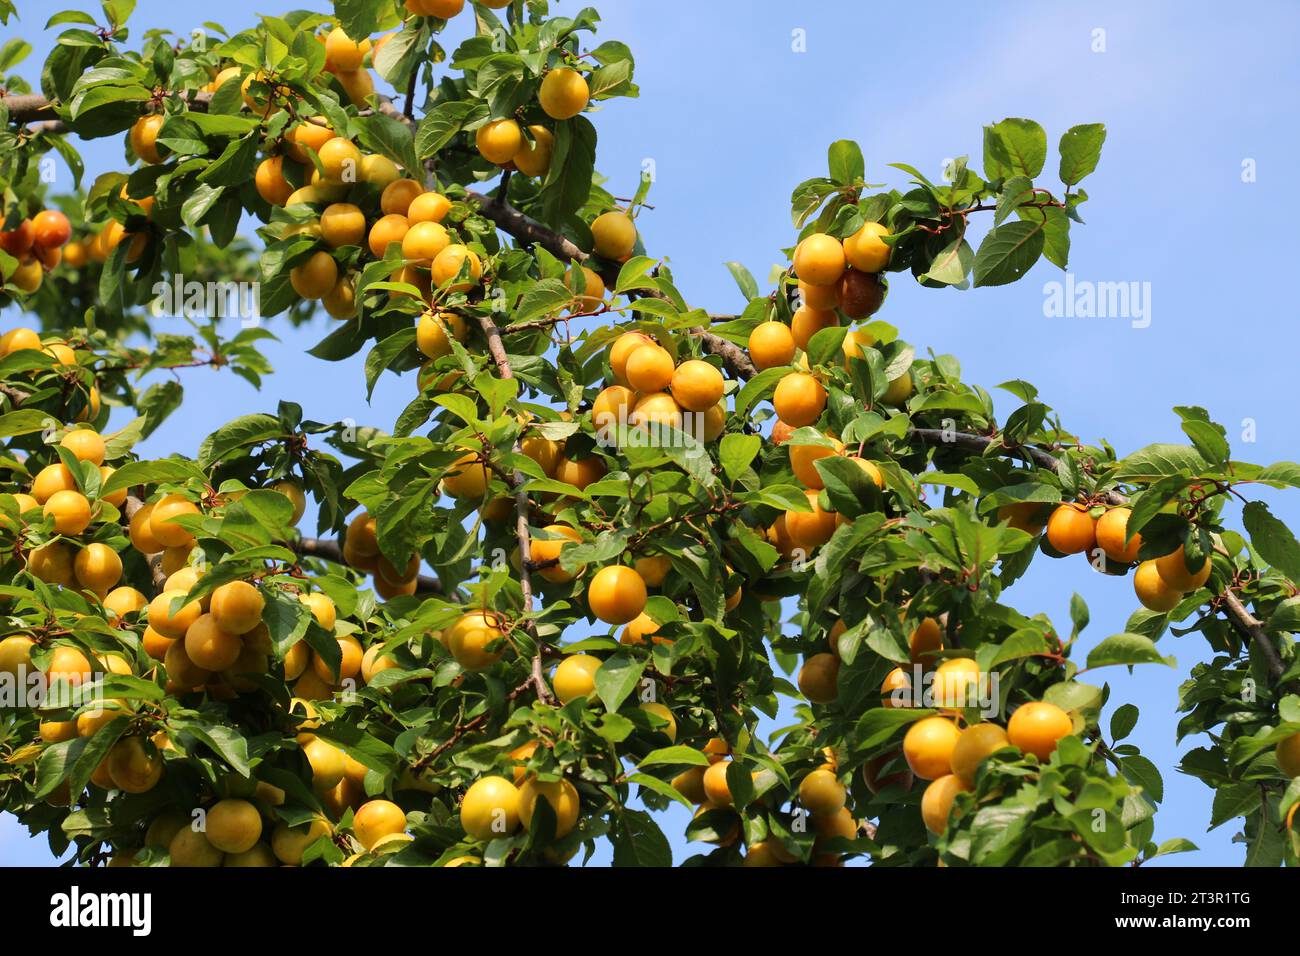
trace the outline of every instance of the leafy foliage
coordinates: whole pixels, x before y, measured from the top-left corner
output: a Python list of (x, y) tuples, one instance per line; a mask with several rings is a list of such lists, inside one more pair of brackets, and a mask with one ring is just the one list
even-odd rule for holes
[[(630, 47), (613, 39), (592, 45), (599, 15), (551, 16), (543, 0), (472, 5), (476, 33), (450, 52), (429, 4), (337, 2), (332, 16), (298, 12), (186, 42), (148, 31), (133, 49), (129, 2), (51, 17), (61, 36), (41, 72), (39, 106), (12, 74), (0, 112), (4, 295), (22, 303), (44, 334), (12, 329), (0, 344), (0, 555), (0, 678), (37, 670), (49, 695), (0, 710), (0, 806), (83, 861), (442, 865), (564, 862), (607, 838), (615, 865), (666, 865), (672, 857), (658, 814), (674, 802), (699, 808), (685, 835), (714, 847), (689, 864), (833, 863), (860, 856), (877, 865), (1126, 865), (1194, 847), (1152, 840), (1164, 780), (1128, 738), (1140, 715), (1130, 702), (1097, 723), (1110, 689), (1079, 678), (1098, 667), (1175, 664), (1160, 639), (1199, 631), (1217, 655), (1182, 686), (1180, 734), (1211, 734), (1179, 767), (1216, 790), (1213, 826), (1241, 818), (1251, 864), (1295, 863), (1297, 699), (1300, 544), (1260, 501), (1244, 506), (1245, 537), (1222, 523), (1223, 504), (1247, 485), (1300, 486), (1300, 465), (1239, 463), (1205, 409), (1177, 408), (1189, 445), (1152, 445), (1124, 456), (1071, 435), (1030, 382), (999, 385), (1020, 403), (1003, 421), (952, 355), (922, 356), (876, 313), (905, 273), (930, 288), (1009, 284), (1044, 259), (1063, 270), (1106, 134), (1100, 123), (1068, 129), (1057, 142), (1059, 187), (1040, 185), (1050, 157), (1046, 130), (1016, 117), (985, 128), (982, 174), (960, 157), (938, 184), (903, 163), (904, 187), (874, 186), (857, 143), (832, 143), (825, 176), (800, 182), (790, 197), (796, 240), (769, 293), (738, 263), (727, 263), (746, 304), (737, 316), (715, 316), (689, 304), (634, 228), (652, 184), (616, 200), (596, 171), (599, 119), (586, 104), (639, 95)], [(366, 389), (388, 374), (416, 384), (392, 426), (323, 424), (294, 402), (221, 425), (190, 458), (140, 459), (133, 447), (184, 406), (181, 381), (138, 387), (145, 373), (210, 365), (262, 383), (261, 327), (223, 338), (206, 308), (186, 336), (156, 332), (149, 314), (175, 282), (258, 284), (261, 316), (297, 324), (322, 300), (338, 326), (309, 352), (327, 363), (365, 352)], [(1071, 553), (1118, 577), (1133, 566), (1143, 609), (1079, 661), (1074, 653), (1090, 614), (1076, 596), (1069, 633), (1002, 600), (1033, 559)], [(122, 136), (126, 169), (84, 184), (75, 140)], [(57, 207), (71, 228), (60, 261), (19, 238), (25, 220)], [(257, 832), (244, 850), (212, 819), (227, 802), (253, 807)], [(78, 192), (48, 197), (38, 170), (52, 152), (74, 169)], [(1003, 735), (959, 777), (958, 728)], [(940, 694), (957, 673), (979, 674), (981, 699), (953, 701)], [(789, 352), (760, 362), (759, 332), (791, 336)], [(6, 75), (31, 49), (16, 39), (0, 49)], [(298, 529), (307, 496), (317, 503), (315, 537)], [(256, 246), (235, 237), (244, 215), (260, 221)], [(95, 688), (89, 701), (57, 697), (69, 682)], [(791, 725), (758, 734), (793, 699)], [(428, 222), (435, 249), (405, 239)], [(403, 95), (375, 94), (371, 70)], [(86, 501), (84, 525), (61, 502)], [(587, 620), (610, 625), (574, 642)], [(111, 408), (131, 419), (105, 433)]]

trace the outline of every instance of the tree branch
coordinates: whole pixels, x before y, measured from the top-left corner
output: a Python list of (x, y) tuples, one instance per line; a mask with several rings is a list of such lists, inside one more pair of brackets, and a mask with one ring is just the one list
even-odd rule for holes
[(1009, 444), (996, 437), (986, 436), (965, 432), (954, 432), (941, 429), (925, 428), (912, 428), (908, 433), (931, 447), (950, 447), (982, 456), (991, 445), (1010, 453), (1023, 455), (1033, 464), (1049, 470), (1055, 470), (1059, 459), (1045, 450), (1033, 446)]
[[(1059, 460), (1052, 453), (1038, 447), (1023, 445), (1008, 445), (997, 438), (962, 432), (945, 432), (939, 429), (912, 428), (909, 433), (930, 446), (950, 446), (981, 456), (988, 447), (995, 445), (1009, 453), (1023, 453), (1034, 465), (1054, 471)], [(1228, 621), (1249, 641), (1259, 648), (1275, 681), (1285, 672), (1285, 666), (1276, 647), (1261, 622), (1250, 613), (1230, 586), (1216, 599), (1216, 603), (1222, 604)], [(1113, 491), (1106, 495), (1107, 503), (1116, 506), (1127, 505), (1128, 497)]]
[[(164, 570), (162, 564), (163, 556), (162, 551), (151, 555), (146, 555), (146, 561), (150, 569), (154, 588), (159, 592), (163, 590), (168, 576)], [(134, 495), (128, 495), (123, 509), (123, 513), (129, 526), (130, 521), (145, 504), (142, 499)]]
[[(297, 554), (307, 557), (312, 557), (333, 563), (346, 565), (341, 546), (336, 539), (302, 538), (292, 543), (292, 548)], [(447, 593), (440, 579), (427, 575), (418, 575), (416, 593), (425, 594), (437, 594), (445, 597), (449, 600), (457, 601), (459, 597), (455, 592)]]
[[(524, 615), (532, 614), (533, 604), (530, 566), (531, 562), (531, 548), (529, 526), (530, 507), (523, 474), (516, 469), (512, 471), (509, 480), (515, 499), (516, 535), (519, 553), (520, 583)], [(486, 337), (490, 353), (503, 380), (515, 378), (498, 328), (489, 316), (481, 315), (480, 323)], [(531, 663), (530, 680), (541, 702), (554, 704), (554, 698), (543, 674), (541, 649), (534, 624), (530, 619), (524, 626), (535, 643), (536, 651)], [(517, 454), (522, 454), (520, 443), (516, 440), (513, 451)]]
[(1249, 640), (1258, 646), (1265, 659), (1269, 671), (1276, 683), (1285, 671), (1285, 666), (1276, 648), (1265, 631), (1263, 623), (1253, 616), (1229, 586), (1218, 599), (1224, 605), (1226, 618)]
[(0, 98), (0, 100), (8, 111), (10, 121), (22, 124), (37, 121), (57, 120), (54, 104), (42, 94), (8, 94)]

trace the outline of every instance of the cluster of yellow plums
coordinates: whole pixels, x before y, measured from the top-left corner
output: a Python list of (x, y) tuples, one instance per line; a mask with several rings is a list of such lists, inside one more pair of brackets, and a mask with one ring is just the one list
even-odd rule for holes
[[(1189, 567), (1183, 546), (1157, 558), (1139, 561), (1143, 540), (1140, 532), (1128, 537), (1127, 528), (1131, 510), (1125, 507), (1092, 506), (1076, 502), (1067, 502), (1052, 508), (1045, 522), (1046, 538), (1050, 555), (1083, 554), (1091, 563), (1104, 556), (1107, 572), (1121, 572), (1136, 563), (1133, 580), (1135, 592), (1141, 604), (1149, 610), (1166, 613), (1176, 608), (1185, 595), (1204, 587), (1213, 568), (1207, 555), (1195, 572)], [(998, 518), (1019, 529), (1036, 536), (1044, 531), (1043, 515), (1048, 507), (1038, 503), (1027, 502), (1001, 506)]]
[(706, 442), (715, 440), (724, 430), (727, 412), (724, 399), (725, 381), (718, 367), (701, 359), (690, 358), (680, 362), (650, 335), (640, 331), (622, 333), (611, 345), (609, 363), (614, 382), (602, 390), (593, 402), (591, 420), (602, 446), (615, 446), (619, 428), (632, 427), (685, 430)]
[[(308, 848), (323, 837), (339, 842), (341, 835), (329, 815), (319, 813), (306, 822), (292, 825), (271, 815), (268, 809), (284, 804), (285, 792), (265, 782), (242, 781), (238, 789), (244, 796), (226, 796), (188, 814), (168, 809), (149, 822), (141, 847), (118, 851), (109, 866), (128, 866), (136, 864), (140, 849), (147, 847), (167, 851), (171, 867), (246, 867), (301, 866)], [(412, 841), (405, 812), (396, 804), (384, 798), (365, 799), (362, 784), (367, 768), (343, 754), (332, 771), (339, 779), (338, 788), (323, 796), (327, 809), (337, 820), (351, 809), (350, 840), (341, 844), (358, 849), (342, 865), (350, 866), (367, 855), (391, 852)], [(341, 806), (329, 796), (344, 787), (361, 794)], [(298, 736), (312, 739), (308, 731)]]
[(418, 555), (412, 555), (404, 568), (397, 568), (380, 551), (377, 535), (376, 519), (366, 511), (360, 511), (348, 524), (342, 551), (343, 560), (354, 569), (372, 575), (373, 586), (377, 595), (384, 600), (390, 600), (395, 597), (413, 595), (418, 587), (420, 560)]
[[(851, 322), (874, 315), (884, 300), (884, 287), (877, 274), (889, 264), (890, 247), (884, 240), (892, 234), (886, 225), (870, 222), (842, 241), (826, 233), (812, 233), (799, 242), (793, 255), (793, 269), (797, 279), (797, 305), (789, 325), (775, 320), (763, 321), (752, 330), (747, 344), (751, 361), (759, 371), (791, 365), (800, 351), (807, 349), (816, 332), (841, 325), (841, 317)], [(778, 417), (777, 427), (791, 429), (814, 424), (825, 409), (827, 394), (815, 371), (808, 367), (806, 354), (799, 357), (800, 369), (784, 375), (777, 384), (772, 401)], [(864, 329), (850, 329), (842, 344), (845, 363), (875, 343), (874, 335)], [(890, 381), (882, 400), (889, 405), (901, 405), (913, 393), (913, 382), (909, 371)]]
[[(494, 774), (480, 777), (466, 789), (460, 805), (460, 823), (467, 836), (476, 841), (487, 841), (511, 835), (521, 827), (531, 830), (533, 817), (541, 800), (547, 803), (555, 818), (554, 837), (557, 841), (567, 836), (575, 829), (580, 816), (581, 799), (577, 788), (568, 779), (543, 780), (525, 766), (539, 746), (538, 741), (530, 741), (509, 752), (513, 765), (511, 778)], [(567, 858), (557, 858), (552, 862), (565, 862)]]
[[(1061, 738), (1074, 731), (1070, 714), (1048, 701), (1035, 701), (1022, 704), (1013, 712), (1006, 728), (987, 720), (962, 728), (959, 722), (962, 709), (979, 704), (985, 676), (971, 657), (951, 656), (935, 663), (945, 648), (942, 625), (933, 617), (924, 617), (910, 630), (908, 644), (911, 663), (930, 673), (929, 701), (924, 700), (922, 689), (913, 687), (911, 674), (901, 666), (892, 669), (881, 684), (881, 706), (889, 707), (934, 706), (942, 714), (920, 719), (909, 728), (901, 750), (880, 754), (862, 766), (863, 780), (874, 794), (890, 786), (910, 791), (914, 777), (931, 781), (922, 799), (922, 815), (929, 830), (942, 835), (956, 794), (974, 787), (976, 769), (986, 757), (1008, 746), (1046, 762)], [(801, 692), (815, 704), (828, 704), (838, 699), (839, 639), (848, 630), (843, 620), (837, 620), (828, 633), (829, 650), (808, 656), (796, 678)], [(897, 767), (898, 757), (904, 757), (906, 769)]]
[(0, 285), (10, 283), (24, 293), (34, 293), (43, 282), (44, 274), (58, 266), (64, 257), (71, 235), (71, 225), (66, 216), (58, 210), (41, 210), (29, 219), (23, 219), (14, 229), (0, 232), (0, 249), (17, 260), (11, 271), (0, 270)]
[[(41, 519), (48, 519), (51, 529), (60, 538), (26, 551), (26, 567), (29, 573), (47, 583), (85, 590), (103, 601), (121, 578), (122, 564), (117, 551), (102, 542), (90, 541), (83, 544), (77, 541), (114, 511), (106, 511), (100, 503), (121, 509), (126, 499), (126, 489), (120, 489), (106, 495), (88, 496), (71, 468), (59, 461), (39, 469), (33, 478), (28, 492), (13, 493), (21, 520), (26, 523), (38, 520), (34, 513), (38, 511)], [(104, 464), (106, 449), (104, 438), (90, 427), (67, 429), (58, 443), (80, 462), (88, 462), (98, 468), (101, 484), (110, 478), (115, 469)]]
[[(549, 169), (554, 139), (552, 132), (544, 124), (527, 125), (527, 135), (515, 118), (503, 118), (487, 122), (475, 131), (475, 146), (481, 156), (489, 162), (534, 177), (545, 176)], [(581, 73), (568, 67), (555, 67), (545, 74), (538, 92), (538, 103), (545, 114), (553, 120), (568, 120), (585, 110), (590, 100), (589, 85)]]

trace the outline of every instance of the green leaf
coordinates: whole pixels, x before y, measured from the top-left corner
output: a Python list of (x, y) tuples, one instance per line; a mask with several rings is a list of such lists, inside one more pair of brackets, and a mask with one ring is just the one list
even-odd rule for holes
[(1162, 802), (1164, 794), (1164, 784), (1158, 769), (1152, 761), (1141, 755), (1124, 756), (1120, 761), (1123, 774), (1130, 783), (1142, 787), (1143, 791), (1153, 802), (1158, 803)]
[(1300, 487), (1300, 463), (1285, 461), (1272, 464), (1263, 468), (1255, 478), (1256, 482), (1269, 484), (1279, 487)]
[(967, 280), (975, 259), (974, 251), (964, 236), (958, 236), (934, 257), (925, 273), (918, 278), (922, 281), (929, 281), (941, 283), (945, 285), (960, 285)]
[(208, 746), (216, 755), (220, 757), (237, 773), (244, 777), (251, 776), (247, 743), (244, 737), (234, 728), (218, 724), (209, 724), (196, 721), (187, 721), (181, 724), (180, 729), (194, 736)]
[(758, 284), (748, 269), (738, 262), (728, 260), (725, 264), (735, 280), (746, 301), (756, 298), (759, 294)]
[(637, 658), (624, 651), (619, 651), (603, 662), (595, 675), (596, 692), (608, 711), (612, 713), (617, 711), (623, 702), (635, 689), (647, 662), (645, 658)]
[(281, 437), (285, 431), (276, 416), (265, 414), (253, 414), (236, 418), (208, 436), (201, 446), (198, 458), (200, 466), (207, 469), (236, 450)]
[(542, 217), (545, 221), (558, 222), (575, 212), (587, 201), (591, 190), (597, 143), (596, 127), (584, 116), (580, 115), (556, 125), (551, 164), (540, 194), (542, 202)]
[(1282, 601), (1269, 617), (1266, 623), (1267, 631), (1274, 633), (1295, 633), (1300, 632), (1300, 597), (1295, 597)]
[(842, 344), (848, 332), (848, 328), (836, 325), (820, 330), (813, 335), (807, 346), (808, 361), (813, 365), (820, 365), (837, 364), (836, 360), (842, 358)]
[(1225, 466), (1231, 456), (1231, 452), (1223, 425), (1214, 424), (1213, 421), (1194, 419), (1183, 419), (1183, 430), (1192, 441), (1192, 445), (1206, 461)]
[(683, 745), (676, 745), (651, 751), (636, 765), (640, 768), (659, 765), (682, 766), (709, 766), (709, 759), (703, 752), (696, 748)]
[(1212, 469), (1193, 446), (1161, 443), (1155, 443), (1135, 451), (1120, 462), (1114, 475), (1116, 481), (1135, 481), (1150, 482), (1160, 478), (1178, 474), (1197, 476)]
[(1293, 581), (1300, 581), (1300, 543), (1285, 524), (1272, 515), (1267, 505), (1257, 500), (1244, 505), (1242, 516), (1244, 524), (1250, 535), (1252, 545), (1262, 558)]
[(1210, 829), (1212, 830), (1232, 819), (1246, 815), (1259, 806), (1262, 796), (1260, 788), (1256, 782), (1241, 782), (1228, 784), (1217, 789), (1213, 799)]
[(1047, 149), (1046, 133), (1036, 121), (1020, 118), (1008, 118), (984, 128), (984, 170), (986, 178), (993, 179), (1019, 175), (1033, 179), (1041, 173), (1045, 162)]
[(865, 162), (860, 148), (857, 143), (849, 140), (838, 140), (831, 144), (828, 151), (828, 162), (830, 178), (840, 185), (849, 186), (862, 181), (865, 175)]
[(1125, 632), (1107, 638), (1094, 647), (1087, 657), (1087, 667), (1092, 668), (1115, 665), (1131, 665), (1145, 663), (1159, 663), (1168, 666), (1176, 666), (1175, 658), (1162, 656), (1151, 639), (1142, 635)]
[(1156, 851), (1147, 858), (1151, 859), (1158, 856), (1197, 851), (1199, 847), (1187, 839), (1179, 837), (1168, 840), (1159, 845)]
[(822, 479), (832, 507), (836, 511), (849, 517), (855, 517), (873, 509), (879, 501), (879, 491), (867, 473), (857, 462), (843, 456), (834, 455), (816, 459), (814, 467)]
[(47, 412), (36, 409), (19, 409), (0, 416), (0, 438), (7, 438), (40, 432), (56, 423)]
[(695, 805), (667, 782), (645, 773), (633, 773), (627, 777), (628, 782), (633, 783), (667, 797), (680, 803), (689, 810), (695, 810)]
[(487, 105), (479, 101), (455, 100), (439, 105), (422, 118), (415, 139), (416, 153), (420, 159), (430, 158), (447, 145), (467, 126), (487, 119), (490, 115)]
[(671, 847), (668, 840), (649, 813), (633, 809), (625, 809), (616, 816), (617, 823), (609, 837), (613, 847), (612, 863), (616, 867), (670, 867), (673, 861)]
[(1086, 124), (1074, 126), (1062, 135), (1059, 145), (1060, 160), (1059, 175), (1062, 182), (1069, 186), (1075, 185), (1096, 169), (1106, 136), (1106, 130), (1104, 124)]
[(357, 122), (361, 141), (372, 150), (385, 156), (405, 169), (414, 173), (420, 169), (414, 138), (410, 129), (405, 123), (383, 113), (376, 112), (369, 116), (358, 118)]
[(791, 198), (791, 212), (793, 224), (797, 228), (802, 228), (804, 224), (824, 202), (827, 196), (837, 191), (838, 185), (830, 179), (816, 178), (805, 181), (795, 188)]
[(354, 38), (365, 38), (378, 31), (381, 25), (380, 14), (380, 6), (371, 0), (334, 0), (333, 9), (341, 27), (348, 36)]
[(1041, 255), (1044, 245), (1044, 229), (1043, 222), (1015, 221), (993, 228), (984, 238), (976, 254), (973, 267), (974, 283), (977, 287), (1003, 285), (1018, 280), (1031, 268)]
[(723, 436), (719, 449), (719, 461), (728, 479), (734, 482), (748, 470), (750, 465), (761, 449), (762, 443), (760, 436), (731, 433)]
[(639, 289), (654, 288), (653, 280), (646, 278), (659, 260), (646, 256), (632, 256), (621, 267), (614, 286), (614, 292), (619, 293), (624, 293), (630, 290)]
[(1110, 721), (1110, 731), (1113, 743), (1127, 737), (1136, 725), (1139, 715), (1138, 707), (1130, 703), (1126, 703), (1118, 707), (1112, 715)]
[(102, 489), (103, 495), (139, 484), (170, 483), (178, 484), (194, 480), (206, 480), (206, 473), (194, 462), (186, 459), (171, 458), (151, 461), (139, 461), (129, 462), (117, 468)]
[(876, 707), (868, 710), (856, 724), (857, 748), (864, 751), (876, 748), (890, 741), (903, 726), (934, 714), (933, 710), (925, 708), (910, 708)]

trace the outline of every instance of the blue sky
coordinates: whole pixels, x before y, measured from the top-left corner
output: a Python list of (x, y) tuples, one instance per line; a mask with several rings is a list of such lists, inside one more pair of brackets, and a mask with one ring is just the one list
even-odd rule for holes
[[(1183, 441), (1172, 405), (1201, 404), (1227, 429), (1237, 458), (1259, 462), (1300, 458), (1300, 427), (1292, 409), (1296, 307), (1280, 295), (1277, 278), (1300, 251), (1284, 177), (1300, 147), (1294, 92), (1300, 77), (1293, 51), (1300, 9), (1280, 2), (1255, 4), (1246, 18), (1209, 3), (998, 3), (980, 7), (943, 3), (884, 6), (829, 0), (814, 4), (605, 0), (600, 37), (628, 41), (636, 56), (641, 100), (620, 100), (593, 115), (600, 137), (598, 165), (615, 195), (631, 195), (644, 160), (653, 159), (657, 180), (638, 224), (651, 254), (667, 256), (689, 301), (714, 311), (734, 311), (743, 304), (722, 263), (738, 259), (762, 281), (793, 237), (787, 203), (796, 182), (825, 173), (825, 146), (842, 137), (861, 143), (870, 181), (902, 186), (905, 177), (885, 164), (906, 161), (936, 179), (946, 159), (968, 153), (979, 168), (982, 125), (1009, 116), (1033, 117), (1046, 127), (1051, 145), (1072, 124), (1103, 121), (1109, 132), (1100, 168), (1087, 181), (1086, 227), (1074, 227), (1071, 270), (1079, 281), (1151, 283), (1151, 324), (1137, 329), (1126, 319), (1044, 317), (1044, 285), (1063, 275), (1045, 262), (1013, 286), (969, 291), (925, 290), (900, 276), (881, 315), (917, 347), (960, 357), (965, 380), (986, 386), (1026, 377), (1086, 442), (1105, 437), (1123, 454), (1152, 441)], [(310, 418), (389, 425), (415, 390), (410, 378), (385, 377), (367, 406), (359, 358), (332, 369), (301, 352), (329, 331), (324, 318), (266, 348), (277, 373), (259, 393), (238, 379), (208, 370), (185, 371), (186, 406), (139, 450), (144, 454), (193, 453), (201, 437), (236, 414), (273, 409), (280, 397), (302, 402)], [(1244, 854), (1229, 825), (1207, 835), (1211, 792), (1172, 768), (1196, 740), (1174, 743), (1176, 691), (1192, 664), (1208, 655), (1203, 640), (1165, 636), (1160, 646), (1179, 666), (1094, 672), (1111, 683), (1113, 702), (1137, 702), (1143, 715), (1132, 739), (1162, 770), (1167, 788), (1155, 838), (1187, 837), (1202, 848), (1168, 863), (1239, 866)], [(1093, 614), (1079, 653), (1118, 630), (1137, 605), (1129, 582), (1091, 573), (1077, 560), (1038, 563), (1007, 598), (1028, 613), (1044, 611), (1062, 625), (1073, 591), (1087, 599)], [(10, 817), (0, 815), (0, 863), (42, 863), (50, 854)], [(142, 0), (132, 21), (188, 34), (198, 18), (193, 6)], [(0, 35), (23, 35), (37, 47), (24, 72), (33, 78), (51, 42), (39, 32), (47, 12), (22, 3), (28, 15)], [(277, 5), (228, 0), (220, 9), (223, 25), (237, 30)], [(83, 151), (91, 174), (123, 166), (117, 140), (93, 143)], [(1294, 526), (1300, 521), (1296, 497), (1264, 492), (1276, 512)], [(1255, 422), (1255, 442), (1240, 441), (1246, 419)], [(666, 832), (679, 834), (684, 814), (665, 820)], [(1256, 182), (1243, 182), (1243, 163), (1254, 162)], [(997, 394), (1004, 416), (1016, 400)], [(693, 852), (674, 838), (678, 860)], [(794, 51), (799, 30), (807, 52)]]

